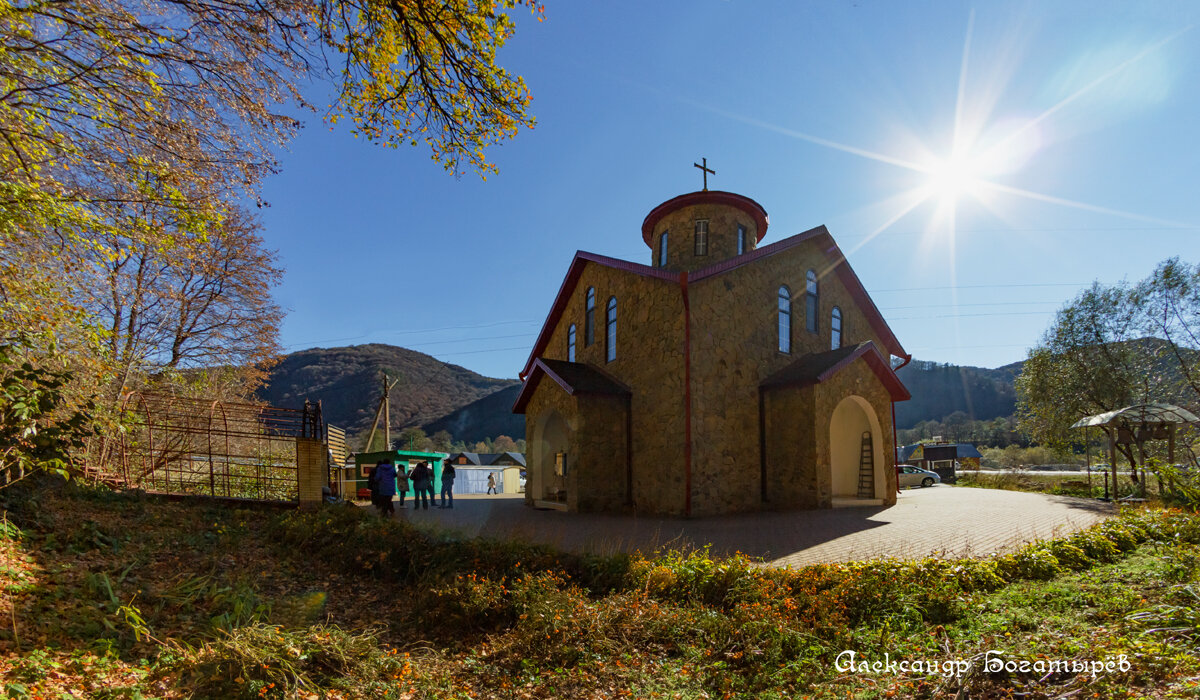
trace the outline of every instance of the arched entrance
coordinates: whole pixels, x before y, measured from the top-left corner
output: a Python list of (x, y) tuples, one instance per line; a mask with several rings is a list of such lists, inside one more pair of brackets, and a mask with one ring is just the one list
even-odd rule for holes
[(883, 498), (886, 494), (886, 476), (883, 472), (883, 452), (885, 448), (878, 419), (872, 406), (860, 396), (852, 395), (843, 399), (836, 407), (830, 421), (830, 461), (832, 497), (837, 498), (859, 498), (859, 477), (864, 433), (871, 436), (873, 482), (874, 488), (872, 498)]
[(565, 500), (566, 490), (566, 472), (570, 470), (569, 439), (569, 428), (565, 420), (558, 412), (551, 410), (540, 420), (534, 447), (537, 456), (535, 481), (533, 492), (534, 498), (549, 500)]

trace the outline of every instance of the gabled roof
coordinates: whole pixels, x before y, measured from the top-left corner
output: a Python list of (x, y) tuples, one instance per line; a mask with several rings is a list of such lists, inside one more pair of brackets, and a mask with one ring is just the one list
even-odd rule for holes
[(898, 463), (906, 462), (917, 452), (918, 448), (935, 446), (938, 447), (956, 447), (956, 459), (982, 458), (981, 454), (973, 444), (966, 443), (933, 444), (917, 443), (915, 444), (901, 446), (897, 448), (897, 459)]
[(592, 263), (637, 274), (645, 277), (678, 283), (680, 273), (578, 250), (570, 265), (525, 366), (519, 375), (524, 381), (531, 371), (535, 359), (539, 357), (548, 343), (553, 331), (564, 312), (566, 306), (583, 270), (588, 263)]
[(540, 379), (544, 376), (553, 380), (570, 395), (589, 394), (630, 395), (631, 391), (626, 385), (591, 365), (543, 358), (537, 358), (529, 375), (525, 382), (513, 408), (514, 413), (522, 414)]
[(887, 389), (893, 401), (902, 401), (910, 399), (911, 395), (891, 368), (890, 364), (878, 350), (873, 341), (867, 341), (856, 345), (823, 352), (807, 354), (763, 380), (759, 386), (763, 388), (777, 388), (791, 386), (809, 386), (824, 382), (858, 359), (862, 357)]
[(480, 457), (486, 464), (491, 465), (495, 464), (501, 459), (506, 456), (516, 462), (521, 466), (526, 466), (524, 453), (507, 451), (506, 452), (481, 454)]
[(692, 272), (688, 278), (690, 283), (700, 281), (777, 254), (813, 240), (819, 246), (830, 260), (829, 266), (817, 271), (819, 280), (832, 272), (838, 277), (883, 343), (889, 354), (901, 357), (909, 357), (901, 345), (825, 226), (822, 225), (742, 255), (731, 258)]
[(463, 457), (467, 459), (469, 464), (478, 465), (482, 465), (481, 457), (478, 453), (470, 452), (460, 452), (451, 454), (448, 459), (451, 463), (456, 462), (459, 457)]
[(529, 376), (535, 359), (542, 355), (586, 265), (592, 263), (679, 285), (686, 278), (689, 284), (719, 275), (725, 272), (796, 247), (808, 241), (815, 241), (830, 260), (829, 266), (817, 273), (823, 277), (831, 271), (838, 276), (890, 354), (900, 357), (909, 357), (847, 261), (825, 226), (822, 225), (755, 250), (691, 272), (667, 270), (578, 250), (574, 257), (520, 376), (524, 380)]

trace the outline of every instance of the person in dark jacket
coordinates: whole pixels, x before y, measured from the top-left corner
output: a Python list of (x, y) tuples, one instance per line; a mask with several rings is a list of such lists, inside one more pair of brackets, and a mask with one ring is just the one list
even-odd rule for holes
[(441, 507), (446, 508), (453, 508), (453, 487), (456, 474), (455, 469), (452, 464), (446, 462), (443, 467), (441, 478)]
[(393, 498), (396, 491), (396, 470), (394, 464), (389, 461), (379, 462), (375, 470), (376, 486), (378, 497), (378, 507), (383, 517), (389, 517), (394, 514)]
[(409, 474), (414, 490), (414, 509), (418, 509), (418, 504), (423, 509), (428, 509), (432, 488), (431, 484), (432, 480), (432, 474), (425, 462), (419, 462), (412, 470)]
[(376, 466), (368, 469), (367, 487), (370, 493), (370, 502), (372, 507), (378, 508), (378, 502), (379, 498), (378, 493), (377, 470)]

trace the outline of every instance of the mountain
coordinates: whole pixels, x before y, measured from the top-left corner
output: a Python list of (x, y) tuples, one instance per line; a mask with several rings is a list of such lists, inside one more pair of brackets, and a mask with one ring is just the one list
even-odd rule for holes
[(989, 420), (999, 417), (1006, 417), (1014, 414), (1016, 401), (1014, 382), (1024, 366), (1022, 361), (994, 369), (954, 365), (915, 360), (898, 371), (898, 375), (912, 394), (911, 400), (895, 404), (897, 429), (907, 429), (924, 420), (941, 420), (951, 413), (962, 411), (974, 420)]
[[(369, 431), (381, 391), (381, 378), (384, 371), (393, 380), (399, 380), (390, 393), (390, 419), (393, 435), (399, 428), (427, 425), (500, 390), (520, 386), (517, 380), (486, 377), (456, 365), (444, 363), (426, 354), (386, 344), (369, 344), (338, 348), (315, 348), (287, 354), (271, 371), (258, 397), (273, 405), (291, 407), (300, 406), (305, 399), (321, 401), (326, 422), (346, 429), (350, 436)], [(464, 422), (464, 429), (475, 430), (470, 424)], [(515, 439), (522, 436), (506, 433)], [(464, 439), (455, 433), (455, 439)]]
[(457, 440), (462, 440), (469, 443), (505, 435), (515, 440), (525, 437), (525, 421), (523, 415), (513, 414), (511, 410), (520, 391), (520, 384), (513, 384), (455, 410), (450, 414), (423, 426), (426, 433), (431, 435), (441, 430), (447, 430)]

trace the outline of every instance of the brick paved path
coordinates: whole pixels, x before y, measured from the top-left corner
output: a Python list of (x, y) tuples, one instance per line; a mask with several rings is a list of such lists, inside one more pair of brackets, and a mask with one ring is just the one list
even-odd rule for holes
[(688, 549), (711, 544), (714, 553), (740, 552), (763, 558), (778, 566), (887, 557), (911, 559), (932, 555), (951, 557), (982, 556), (1016, 547), (1025, 542), (1068, 534), (1112, 516), (1112, 507), (1098, 501), (1030, 493), (938, 485), (932, 488), (904, 490), (896, 506), (750, 514), (685, 520), (681, 519), (569, 513), (535, 510), (524, 505), (523, 496), (458, 496), (453, 510), (399, 511), (398, 517), (471, 536), (505, 538), (516, 537), (578, 551), (650, 551), (663, 545)]

